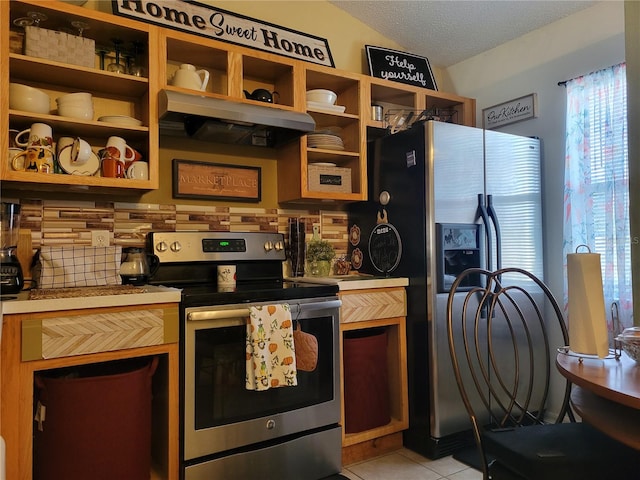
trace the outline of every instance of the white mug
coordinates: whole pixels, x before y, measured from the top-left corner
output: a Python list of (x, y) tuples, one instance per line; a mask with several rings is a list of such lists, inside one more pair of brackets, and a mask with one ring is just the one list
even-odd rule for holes
[(217, 265), (217, 284), (219, 288), (235, 288), (236, 284), (236, 265)]
[(149, 170), (147, 162), (138, 161), (132, 163), (128, 168), (126, 172), (126, 176), (130, 179), (143, 180), (147, 180), (149, 177)]
[[(15, 142), (18, 146), (26, 148), (29, 147), (41, 147), (52, 151), (53, 149), (52, 127), (50, 125), (42, 123), (33, 123), (29, 129), (26, 129), (18, 133), (15, 138)], [(25, 136), (27, 140), (20, 140)]]
[(91, 145), (86, 141), (78, 137), (79, 138), (75, 138), (72, 144), (71, 149), (70, 161), (73, 166), (79, 166), (83, 165), (88, 162), (91, 157), (92, 152)]
[(12, 169), (19, 171), (46, 173), (54, 173), (55, 156), (51, 149), (39, 146), (33, 146), (13, 156), (11, 160)]
[(132, 148), (127, 145), (125, 139), (121, 137), (115, 136), (109, 137), (106, 145), (106, 149), (111, 157), (118, 158), (122, 163), (126, 162), (135, 160), (136, 152)]

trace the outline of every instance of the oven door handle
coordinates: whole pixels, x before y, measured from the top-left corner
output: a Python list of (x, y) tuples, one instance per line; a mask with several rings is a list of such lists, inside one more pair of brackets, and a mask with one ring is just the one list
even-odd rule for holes
[(336, 299), (334, 300), (324, 300), (320, 301), (301, 304), (290, 304), (290, 307), (292, 315), (297, 315), (308, 312), (313, 311), (329, 309), (334, 309), (339, 308), (342, 304), (341, 300)]
[(197, 321), (218, 320), (234, 318), (243, 318), (249, 316), (249, 309), (245, 308), (238, 309), (218, 310), (212, 310), (193, 312), (189, 312), (187, 315), (187, 321)]
[[(240, 308), (236, 309), (230, 309), (212, 310), (189, 312), (187, 315), (187, 321), (201, 321), (248, 317), (250, 314), (250, 308)], [(290, 304), (290, 309), (291, 313), (294, 318), (302, 313), (313, 311), (339, 308), (342, 304), (341, 300), (336, 299), (334, 300), (324, 300), (315, 302), (300, 304)]]

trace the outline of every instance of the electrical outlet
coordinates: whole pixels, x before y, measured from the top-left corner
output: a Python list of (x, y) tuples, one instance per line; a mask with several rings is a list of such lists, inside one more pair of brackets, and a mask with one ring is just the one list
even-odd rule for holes
[(109, 246), (110, 238), (109, 231), (105, 230), (92, 230), (91, 233), (91, 246), (96, 247), (104, 247)]

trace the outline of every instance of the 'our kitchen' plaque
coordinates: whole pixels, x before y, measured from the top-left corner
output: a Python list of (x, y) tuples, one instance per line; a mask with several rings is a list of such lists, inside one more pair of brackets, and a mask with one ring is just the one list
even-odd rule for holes
[(483, 109), (483, 128), (488, 129), (493, 129), (517, 122), (537, 117), (537, 96), (534, 92), (530, 94), (522, 97), (487, 108)]

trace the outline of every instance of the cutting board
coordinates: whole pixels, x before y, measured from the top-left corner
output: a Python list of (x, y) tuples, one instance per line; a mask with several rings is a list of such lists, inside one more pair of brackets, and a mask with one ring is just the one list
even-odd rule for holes
[(28, 229), (19, 229), (18, 242), (16, 252), (25, 280), (31, 280), (31, 264), (33, 256), (32, 240), (31, 231)]

